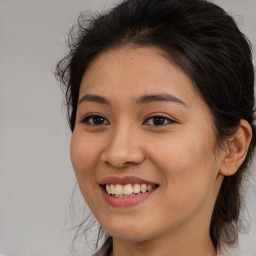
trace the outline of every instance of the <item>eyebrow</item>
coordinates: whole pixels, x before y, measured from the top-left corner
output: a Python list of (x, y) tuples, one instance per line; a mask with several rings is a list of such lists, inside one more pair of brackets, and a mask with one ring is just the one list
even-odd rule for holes
[[(165, 93), (161, 93), (157, 94), (152, 94), (144, 95), (138, 98), (135, 102), (138, 105), (146, 104), (148, 103), (160, 101), (171, 102), (175, 103), (188, 107), (188, 106), (185, 102), (173, 95)], [(83, 96), (82, 96), (78, 103), (79, 104), (83, 103), (84, 102), (96, 102), (104, 104), (110, 106), (112, 105), (110, 100), (109, 100), (104, 97), (98, 95), (92, 94), (87, 94)]]
[(92, 102), (96, 102), (101, 103), (106, 105), (111, 106), (111, 102), (107, 99), (101, 96), (93, 94), (87, 94), (83, 96), (82, 96), (78, 103), (79, 104), (83, 103), (81, 102), (85, 102), (89, 101)]
[(173, 95), (165, 93), (161, 93), (159, 94), (151, 94), (142, 96), (138, 99), (136, 100), (136, 104), (140, 105), (143, 104), (149, 103), (157, 101), (162, 101), (171, 102), (183, 105), (184, 106), (188, 107), (188, 106), (185, 102)]

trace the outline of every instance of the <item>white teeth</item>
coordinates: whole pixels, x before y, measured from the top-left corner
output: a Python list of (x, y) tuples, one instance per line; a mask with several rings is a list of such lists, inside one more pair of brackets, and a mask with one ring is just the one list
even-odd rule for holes
[(142, 193), (145, 193), (147, 189), (147, 185), (146, 184), (142, 184), (140, 190)]
[(124, 186), (123, 193), (125, 195), (131, 195), (133, 193), (133, 189), (131, 185), (132, 184), (128, 184)]
[(109, 184), (106, 185), (106, 190), (108, 194), (111, 194), (111, 188)]
[(133, 186), (130, 184), (123, 185), (117, 184), (106, 184), (106, 186), (105, 188), (108, 194), (111, 194), (117, 197), (120, 197), (133, 196), (136, 194), (141, 193), (145, 193), (146, 191), (150, 191), (154, 189), (157, 186), (155, 185), (138, 184), (134, 184)]
[(139, 184), (135, 184), (133, 187), (133, 193), (136, 193), (134, 194), (139, 193), (140, 193), (140, 185)]
[(110, 187), (111, 194), (115, 194), (115, 185), (111, 184)]
[(124, 189), (122, 185), (117, 184), (115, 188), (115, 194), (118, 195), (123, 195), (124, 191)]
[(147, 185), (147, 191), (151, 191), (153, 188), (151, 185)]

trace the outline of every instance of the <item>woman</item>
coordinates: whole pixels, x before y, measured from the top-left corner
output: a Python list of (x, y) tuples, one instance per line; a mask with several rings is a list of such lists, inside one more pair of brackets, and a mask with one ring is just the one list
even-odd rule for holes
[(241, 200), (240, 190), (243, 177), (251, 160), (255, 143), (254, 108), (254, 73), (250, 45), (246, 38), (239, 30), (234, 20), (218, 6), (205, 0), (125, 0), (110, 11), (87, 22), (85, 17), (81, 16), (78, 29), (70, 38), (70, 53), (58, 64), (56, 74), (65, 87), (70, 127), (73, 133), (71, 144), (71, 159), (81, 192), (92, 212), (108, 235), (107, 239), (103, 246), (95, 255), (127, 256), (147, 255), (221, 255), (219, 249), (234, 245), (237, 239), (238, 223)]

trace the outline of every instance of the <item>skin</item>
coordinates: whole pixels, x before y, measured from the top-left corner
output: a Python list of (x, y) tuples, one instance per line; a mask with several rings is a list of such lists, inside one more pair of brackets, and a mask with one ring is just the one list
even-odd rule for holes
[[(103, 227), (113, 238), (113, 251), (111, 255), (119, 256), (156, 255), (170, 256), (183, 255), (209, 256), (216, 255), (216, 250), (213, 245), (209, 233), (210, 221), (215, 201), (223, 179), (223, 173), (226, 169), (230, 171), (230, 166), (225, 169), (226, 163), (233, 166), (233, 161), (225, 159), (227, 154), (216, 146), (216, 138), (212, 115), (207, 105), (196, 91), (193, 83), (188, 76), (173, 63), (165, 58), (163, 53), (157, 48), (124, 46), (120, 48), (107, 51), (96, 57), (86, 71), (81, 82), (79, 100), (85, 95), (92, 94), (106, 98), (111, 105), (90, 100), (83, 100), (78, 105), (76, 122), (71, 142), (71, 159), (81, 192), (94, 215)], [(99, 184), (100, 180), (109, 176), (133, 176), (148, 180), (159, 185), (157, 189), (148, 199), (137, 205), (124, 208), (117, 208), (109, 205), (103, 197)], [(170, 94), (181, 100), (185, 104), (169, 101), (155, 101), (139, 104), (135, 103), (139, 98), (151, 94)], [(85, 116), (98, 114), (102, 117), (102, 124), (96, 126), (92, 118), (83, 122)], [(149, 118), (155, 115), (159, 115), (165, 117), (163, 125), (155, 125), (153, 118)]]

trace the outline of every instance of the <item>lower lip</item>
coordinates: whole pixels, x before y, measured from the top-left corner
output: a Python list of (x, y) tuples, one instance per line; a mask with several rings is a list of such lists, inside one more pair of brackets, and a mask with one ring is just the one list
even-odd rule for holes
[(111, 195), (107, 193), (104, 187), (101, 187), (103, 194), (104, 199), (106, 200), (108, 204), (114, 207), (128, 207), (136, 205), (143, 202), (151, 196), (157, 188), (152, 190), (148, 192), (142, 193), (137, 194), (133, 196), (123, 197), (116, 197)]

